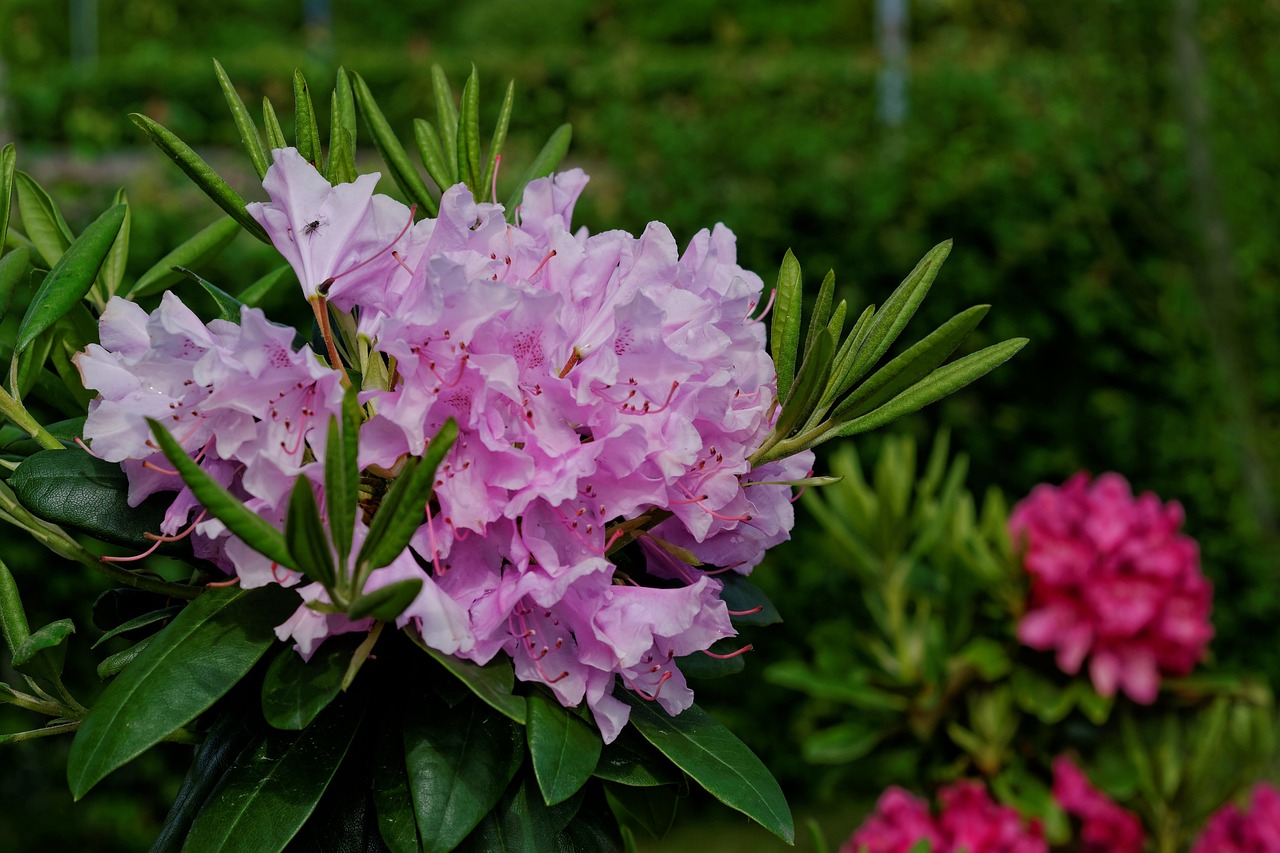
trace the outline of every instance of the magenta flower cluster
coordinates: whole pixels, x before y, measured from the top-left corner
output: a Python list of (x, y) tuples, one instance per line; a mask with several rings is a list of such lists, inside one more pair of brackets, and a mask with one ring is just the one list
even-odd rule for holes
[(1280, 853), (1280, 790), (1268, 783), (1260, 783), (1254, 788), (1249, 809), (1243, 811), (1236, 805), (1230, 802), (1211, 817), (1190, 853)]
[(1079, 850), (1083, 853), (1142, 853), (1146, 841), (1139, 817), (1120, 806), (1091, 784), (1084, 772), (1067, 756), (1059, 756), (1053, 763), (1053, 798), (1064, 811), (1079, 822)]
[(1093, 479), (1079, 472), (1059, 488), (1042, 484), (1014, 508), (1008, 524), (1016, 546), (1024, 549), (1024, 565), (1032, 580), (1027, 610), (1017, 629), (1020, 641), (1036, 649), (1056, 651), (1057, 663), (1065, 673), (1075, 675), (1088, 657), (1090, 678), (1100, 695), (1111, 696), (1119, 689), (1141, 704), (1154, 702), (1162, 676), (1186, 676), (1203, 657), (1213, 631), (1209, 620), (1213, 589), (1200, 570), (1197, 543), (1179, 531), (1185, 518), (1177, 502), (1163, 503), (1150, 492), (1134, 498), (1126, 479), (1112, 472)]
[(921, 841), (927, 842), (932, 853), (1047, 853), (1048, 848), (1038, 821), (1025, 821), (1016, 810), (994, 802), (982, 782), (963, 780), (942, 789), (938, 795), (940, 811), (936, 816), (931, 813), (927, 802), (897, 787), (888, 788), (878, 800), (876, 810), (852, 835), (840, 849), (840, 853), (911, 853)]
[[(263, 183), (271, 202), (248, 206), (293, 268), (313, 305), (328, 301), (352, 319), (345, 338), (348, 360), (365, 378), (360, 398), (368, 414), (359, 436), (359, 465), (384, 483), (452, 417), (460, 435), (439, 469), (435, 493), (409, 549), (370, 578), (366, 591), (409, 577), (423, 580), (422, 591), (398, 620), (435, 649), (483, 664), (501, 653), (511, 656), (519, 679), (546, 684), (566, 706), (588, 702), (606, 740), (615, 738), (629, 711), (612, 693), (617, 680), (675, 715), (693, 700), (676, 660), (736, 634), (722, 599), (720, 569), (747, 573), (793, 526), (790, 482), (807, 476), (812, 453), (753, 468), (748, 459), (766, 437), (776, 414), (775, 372), (759, 321), (762, 281), (736, 264), (734, 236), (722, 226), (697, 234), (682, 254), (667, 227), (655, 222), (642, 233), (571, 231), (571, 211), (588, 178), (577, 170), (529, 183), (516, 224), (508, 223), (502, 206), (476, 201), (464, 185), (444, 192), (438, 217), (414, 222), (410, 209), (374, 191), (375, 174), (333, 188), (294, 149), (278, 150)], [(101, 341), (76, 358), (86, 386), (99, 392), (84, 429), (95, 453), (126, 466), (134, 503), (159, 490), (178, 490), (162, 532), (175, 536), (191, 525), (196, 550), (248, 586), (299, 584), (299, 576), (254, 553), (199, 507), (150, 442), (144, 416), (161, 420), (196, 461), (261, 516), (280, 525), (296, 477), (310, 477), (321, 496), (327, 424), (340, 409), (344, 376), (255, 309), (243, 309), (240, 323), (202, 322), (171, 293), (153, 313), (114, 299), (101, 318)], [(326, 637), (370, 626), (303, 605), (277, 632), (308, 657)], [(652, 521), (623, 569), (613, 561), (621, 524), (647, 514)], [(313, 583), (299, 588), (305, 602), (325, 601), (325, 588)]]

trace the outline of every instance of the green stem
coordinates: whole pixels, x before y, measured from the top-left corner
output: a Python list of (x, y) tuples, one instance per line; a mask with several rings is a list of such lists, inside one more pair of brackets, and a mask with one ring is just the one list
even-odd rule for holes
[(77, 720), (61, 724), (50, 726), (40, 729), (0, 736), (0, 746), (66, 733), (74, 732), (81, 726), (81, 721)]
[(63, 444), (36, 421), (17, 399), (0, 387), (0, 414), (7, 418), (17, 426), (25, 431), (44, 449), (64, 449)]
[(66, 709), (54, 702), (46, 701), (6, 686), (4, 702), (21, 708), (52, 717), (64, 716)]
[(77, 717), (82, 717), (87, 715), (89, 709), (76, 700), (62, 682), (59, 676), (54, 683), (58, 693), (65, 702), (68, 708), (74, 711)]

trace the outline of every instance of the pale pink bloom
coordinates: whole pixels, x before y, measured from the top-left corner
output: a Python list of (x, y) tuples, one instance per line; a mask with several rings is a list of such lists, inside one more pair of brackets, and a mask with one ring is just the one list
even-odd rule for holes
[(1121, 807), (1092, 785), (1084, 774), (1068, 756), (1057, 757), (1053, 764), (1053, 797), (1068, 814), (1080, 821), (1080, 837), (1082, 853), (1142, 853), (1145, 839), (1141, 823), (1137, 816)]

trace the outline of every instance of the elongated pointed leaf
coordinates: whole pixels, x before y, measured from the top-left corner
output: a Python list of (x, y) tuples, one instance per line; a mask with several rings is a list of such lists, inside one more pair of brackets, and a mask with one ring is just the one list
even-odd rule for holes
[(15, 349), (20, 352), (26, 349), (36, 337), (49, 328), (79, 303), (89, 291), (122, 225), (126, 210), (125, 205), (117, 205), (105, 212), (86, 228), (82, 235), (71, 244), (54, 265), (35, 295), (19, 327)]
[(679, 784), (683, 777), (679, 770), (631, 727), (625, 727), (614, 742), (604, 746), (593, 776), (623, 785), (642, 787)]
[(78, 800), (98, 781), (195, 718), (240, 681), (275, 640), (273, 628), (297, 608), (297, 593), (272, 585), (256, 589), (228, 588), (205, 592), (173, 620), (117, 679), (111, 682), (85, 718), (73, 742), (68, 760), (68, 778), (73, 796)]
[(30, 630), (14, 577), (4, 562), (0, 559), (0, 632), (11, 655), (24, 643), (30, 634)]
[[(561, 853), (578, 848), (564, 846), (559, 835), (571, 822), (581, 806), (583, 797), (578, 796), (550, 807), (542, 801), (535, 781), (526, 775), (520, 782), (511, 786), (491, 812), (487, 814), (474, 831), (459, 848), (460, 853)], [(596, 852), (602, 848), (588, 848)]]
[[(355, 144), (350, 134), (345, 128), (338, 127), (333, 129), (326, 167), (325, 179), (334, 185), (353, 182), (358, 176), (357, 170), (354, 159), (354, 148)], [(338, 109), (335, 101), (333, 108)]]
[(270, 244), (270, 240), (264, 229), (247, 212), (244, 201), (197, 153), (170, 131), (145, 115), (133, 113), (129, 117), (159, 148), (177, 164), (188, 177), (232, 218), (257, 239)]
[(442, 714), (419, 702), (406, 709), (404, 736), (407, 773), (424, 852), (450, 851), (457, 846), (498, 802), (523, 760), (524, 748), (522, 733), (514, 724), (483, 704), (470, 702)]
[(247, 850), (268, 852), (282, 851), (310, 816), (342, 762), (357, 731), (363, 708), (355, 701), (334, 704), (302, 733), (267, 730), (256, 742), (249, 744), (223, 776), (222, 782), (195, 819), (183, 849), (192, 851)]
[(514, 101), (514, 80), (509, 82), (490, 144), (489, 153), (486, 166), (480, 182), (481, 195), (488, 193), (495, 179), (499, 157), (504, 146)]
[(174, 268), (198, 269), (208, 263), (225, 249), (240, 231), (240, 225), (232, 218), (222, 218), (207, 226), (160, 259), (138, 279), (128, 293), (128, 298), (133, 300), (161, 292), (180, 280), (183, 275)]
[(471, 188), (474, 198), (479, 199), (484, 198), (484, 189), (480, 182), (482, 174), (480, 164), (479, 91), (479, 81), (477, 72), (473, 63), (471, 73), (463, 87), (461, 109), (458, 122), (456, 147), (457, 151), (458, 173)]
[(109, 656), (100, 663), (96, 670), (98, 677), (105, 681), (117, 675), (133, 662), (155, 639), (155, 635), (141, 639), (133, 646)]
[(122, 224), (103, 264), (96, 283), (101, 304), (105, 305), (106, 300), (118, 292), (122, 283), (127, 264), (131, 231), (131, 215), (126, 193), (122, 187), (115, 195), (112, 205), (124, 205), (125, 212)]
[(788, 843), (794, 843), (794, 826), (790, 809), (777, 782), (752, 751), (729, 731), (695, 704), (673, 718), (654, 703), (644, 700), (630, 691), (619, 691), (620, 697), (631, 706), (631, 721), (644, 737), (693, 779), (721, 802), (743, 813)]
[(774, 429), (776, 434), (785, 438), (807, 421), (814, 412), (823, 391), (827, 385), (830, 373), (834, 343), (829, 331), (825, 327), (820, 331), (814, 346), (807, 352), (791, 390), (783, 405)]
[[(822, 282), (815, 304), (814, 311), (809, 321), (808, 331), (806, 336), (805, 353), (815, 344), (817, 336), (824, 326), (828, 326), (833, 309), (835, 278), (833, 269), (827, 273)], [(837, 341), (840, 339), (835, 335)]]
[(139, 615), (126, 621), (106, 632), (97, 640), (93, 644), (91, 648), (96, 649), (104, 643), (122, 634), (155, 624), (172, 618), (183, 609), (183, 605), (175, 605)]
[(392, 853), (417, 853), (421, 850), (413, 801), (410, 791), (406, 767), (404, 742), (399, 717), (393, 717), (391, 721), (379, 727), (372, 786), (379, 832), (383, 841)]
[(343, 396), (341, 430), (335, 417), (330, 420), (325, 462), (325, 488), (326, 510), (333, 539), (338, 555), (338, 566), (346, 570), (354, 533), (355, 517), (358, 510), (360, 472), (358, 462), (359, 429), (363, 418), (363, 412), (358, 401), (358, 391), (353, 385)]
[(24, 248), (17, 248), (0, 258), (0, 321), (5, 317), (12, 302), (14, 290), (30, 268), (30, 252)]
[(464, 684), (484, 702), (514, 722), (525, 726), (527, 719), (527, 703), (524, 697), (511, 694), (514, 684), (514, 671), (509, 659), (501, 656), (496, 657), (484, 666), (440, 652), (424, 644), (415, 631), (405, 631), (409, 638)]
[(215, 73), (240, 136), (241, 140), (259, 178), (263, 178), (271, 163), (267, 151), (262, 142), (254, 121), (227, 74), (218, 60), (214, 58)]
[(525, 187), (531, 181), (551, 174), (567, 154), (572, 137), (572, 130), (570, 125), (566, 123), (558, 127), (552, 134), (521, 177), (509, 198), (506, 208), (507, 215), (510, 220), (522, 199)]
[(862, 383), (832, 412), (831, 421), (850, 420), (875, 409), (924, 378), (945, 361), (962, 343), (988, 312), (990, 305), (981, 305), (968, 309), (953, 317), (932, 333), (891, 361)]
[(12, 664), (15, 669), (24, 674), (32, 677), (55, 681), (61, 676), (66, 654), (66, 643), (76, 630), (71, 619), (60, 619), (32, 632), (13, 652)]
[(241, 317), (241, 309), (242, 303), (237, 299), (192, 271), (183, 267), (175, 267), (173, 272), (197, 282), (210, 296), (214, 301), (220, 319), (239, 324)]
[(301, 155), (323, 173), (322, 155), (316, 118), (308, 84), (300, 70), (294, 69), (293, 86), (295, 105), (295, 135), (296, 147)]
[(453, 165), (446, 162), (442, 144), (436, 129), (428, 122), (422, 119), (414, 119), (415, 140), (423, 163), (432, 179), (442, 191), (454, 185), (457, 181)]
[(770, 331), (771, 353), (777, 373), (778, 398), (783, 401), (788, 397), (794, 378), (798, 355), (802, 305), (802, 277), (800, 265), (792, 252), (788, 250), (783, 259), (778, 277)]
[(291, 265), (285, 264), (268, 273), (250, 285), (238, 295), (239, 301), (245, 305), (257, 307), (267, 295), (283, 282), (291, 281), (296, 282)]
[(285, 540), (295, 566), (312, 580), (319, 582), (327, 588), (333, 588), (336, 580), (334, 561), (311, 482), (308, 478), (299, 476), (295, 482), (286, 513)]
[[(339, 67), (336, 75), (335, 86), (331, 99), (330, 151), (328, 161), (329, 181), (334, 184), (353, 181), (357, 173), (354, 157), (356, 143), (358, 136), (354, 96), (349, 78), (344, 68)], [(334, 149), (340, 145), (343, 153), (343, 162), (335, 163)]]
[(370, 616), (381, 622), (391, 622), (400, 616), (416, 597), (422, 588), (423, 582), (420, 578), (410, 578), (393, 583), (361, 596), (351, 603), (348, 613), (350, 619), (357, 620)]
[[(432, 65), (432, 86), (437, 115), (437, 122), (442, 140), (446, 162), (457, 165), (457, 140), (458, 114), (453, 93), (443, 69), (438, 65)], [(459, 172), (454, 175), (458, 181), (463, 180), (464, 176)]]
[(196, 498), (211, 515), (223, 522), (232, 533), (238, 536), (253, 549), (279, 565), (301, 571), (289, 549), (284, 534), (256, 513), (248, 509), (244, 504), (199, 467), (186, 453), (163, 425), (152, 419), (147, 419), (154, 437), (162, 452), (179, 473)]
[(390, 170), (392, 178), (407, 198), (430, 216), (438, 214), (438, 204), (428, 191), (422, 179), (415, 169), (373, 97), (364, 80), (356, 73), (352, 84), (355, 100), (370, 132), (375, 146)]
[(51, 269), (74, 240), (74, 236), (52, 198), (31, 176), (21, 171), (16, 171), (16, 184), (19, 210), (26, 234), (44, 261)]
[(875, 429), (922, 408), (952, 393), (984, 375), (1016, 354), (1028, 341), (1024, 338), (1016, 338), (980, 350), (941, 368), (874, 411), (833, 428), (823, 437), (849, 436)]
[(268, 148), (272, 151), (289, 147), (273, 106), (268, 98), (264, 96), (263, 101), (263, 111), (264, 129)]
[(8, 231), (8, 227), (11, 214), (16, 166), (16, 149), (14, 143), (10, 142), (0, 149), (0, 252), (4, 252)]
[(621, 785), (606, 785), (605, 790), (612, 808), (621, 815), (626, 822), (643, 830), (655, 840), (661, 840), (670, 828), (674, 820), (679, 800), (678, 792), (671, 786), (649, 787), (633, 787)]
[(261, 693), (261, 703), (264, 719), (276, 729), (299, 731), (307, 727), (339, 694), (343, 677), (354, 653), (363, 639), (363, 635), (350, 634), (327, 639), (307, 661), (292, 649), (282, 649), (271, 662), (264, 677)]
[(528, 719), (526, 733), (534, 770), (543, 799), (548, 806), (563, 802), (580, 790), (594, 772), (600, 756), (602, 745), (600, 734), (582, 719), (539, 693), (533, 693), (528, 700)]

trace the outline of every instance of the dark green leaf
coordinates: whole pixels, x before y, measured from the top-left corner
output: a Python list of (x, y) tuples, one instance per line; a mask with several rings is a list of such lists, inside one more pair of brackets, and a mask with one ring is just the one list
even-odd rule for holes
[(22, 320), (18, 331), (15, 349), (20, 352), (26, 349), (37, 336), (49, 328), (61, 317), (73, 308), (88, 293), (122, 225), (126, 211), (125, 205), (116, 205), (97, 218), (63, 253), (44, 280)]
[(224, 523), (230, 531), (259, 553), (282, 566), (302, 570), (295, 563), (283, 533), (246, 506), (199, 467), (185, 452), (162, 424), (148, 417), (152, 433), (165, 456), (178, 471), (196, 498), (210, 514)]
[(13, 652), (12, 661), (13, 667), (25, 675), (55, 681), (60, 678), (65, 660), (66, 644), (71, 634), (75, 632), (74, 623), (69, 619), (61, 619), (44, 626), (30, 634)]
[(295, 731), (305, 729), (316, 716), (336, 698), (339, 693), (343, 677), (354, 653), (364, 638), (360, 633), (328, 638), (307, 662), (292, 649), (284, 649), (273, 659), (265, 674), (261, 694), (262, 711), (267, 722), (275, 728)]
[[(810, 318), (806, 337), (805, 348), (806, 353), (814, 346), (817, 336), (822, 329), (828, 325), (832, 317), (835, 281), (834, 271), (830, 270), (824, 278), (817, 296), (813, 314)], [(832, 335), (838, 340), (838, 332)]]
[(816, 732), (805, 739), (802, 746), (805, 760), (813, 763), (824, 764), (845, 764), (863, 757), (871, 752), (891, 731), (870, 719), (855, 719)]
[(17, 248), (0, 258), (0, 321), (6, 316), (16, 287), (30, 268), (30, 254), (26, 248)]
[(482, 199), (485, 191), (479, 181), (482, 175), (480, 167), (479, 89), (479, 81), (477, 72), (473, 63), (471, 73), (464, 85), (457, 131), (457, 172), (470, 187), (475, 198)]
[(647, 787), (632, 787), (621, 785), (605, 785), (605, 791), (613, 810), (626, 822), (644, 831), (656, 840), (661, 840), (674, 822), (679, 799), (676, 789), (671, 786)]
[(323, 167), (318, 128), (309, 88), (301, 71), (296, 68), (293, 77), (293, 86), (295, 105), (295, 133), (296, 147), (305, 160), (312, 164), (319, 170), (323, 171)]
[(35, 337), (34, 341), (28, 346), (24, 354), (15, 354), (18, 364), (19, 397), (26, 397), (32, 390), (36, 383), (42, 376), (52, 348), (55, 331), (50, 329), (43, 332)]
[(377, 727), (376, 761), (373, 774), (372, 789), (380, 835), (392, 853), (416, 853), (421, 850), (412, 796), (409, 788), (405, 757), (405, 747), (400, 721), (397, 716), (392, 723), (385, 723)]
[(784, 256), (777, 281), (770, 331), (771, 353), (777, 373), (777, 387), (778, 399), (784, 400), (788, 398), (795, 373), (798, 355), (802, 305), (802, 275), (800, 266), (792, 251), (788, 250)]
[(117, 679), (108, 685), (83, 722), (73, 742), (68, 760), (68, 778), (73, 796), (78, 800), (98, 781), (199, 715), (244, 677), (275, 639), (273, 628), (297, 608), (297, 593), (272, 585), (256, 589), (228, 588), (206, 591), (173, 620)]
[(326, 177), (333, 185), (354, 181), (358, 174), (354, 158), (357, 132), (354, 98), (349, 78), (344, 68), (339, 67), (331, 100), (331, 125)]
[(50, 195), (30, 176), (24, 172), (16, 171), (16, 180), (19, 212), (27, 235), (46, 264), (52, 268), (73, 241), (74, 236)]
[(183, 849), (195, 851), (231, 850), (282, 851), (310, 816), (345, 756), (358, 729), (363, 708), (354, 701), (333, 704), (305, 730), (299, 733), (270, 730), (245, 748), (224, 775), (221, 783), (195, 819)]
[(710, 654), (699, 651), (677, 658), (680, 670), (687, 678), (705, 680), (735, 675), (743, 671), (745, 667), (744, 657), (746, 653), (741, 651), (744, 644), (731, 638), (727, 638), (716, 642), (707, 650)]
[(432, 125), (423, 119), (414, 119), (414, 127), (415, 139), (420, 155), (431, 178), (442, 191), (450, 187), (456, 183), (453, 166), (445, 161), (443, 149), (438, 133)]
[(325, 489), (326, 509), (338, 557), (338, 566), (346, 569), (354, 535), (355, 516), (358, 510), (360, 469), (358, 463), (358, 449), (359, 429), (364, 415), (358, 400), (358, 389), (353, 384), (344, 395), (341, 411), (341, 430), (337, 418), (330, 418), (326, 447), (325, 470)]
[(369, 593), (362, 595), (351, 604), (348, 613), (349, 619), (356, 620), (371, 616), (379, 621), (392, 622), (411, 604), (421, 590), (423, 582), (420, 578), (409, 578), (382, 587)]
[(522, 199), (525, 187), (531, 181), (551, 174), (566, 155), (572, 138), (572, 132), (570, 124), (562, 124), (551, 135), (538, 154), (520, 178), (510, 197), (506, 206), (507, 215), (510, 220)]
[(578, 796), (549, 808), (540, 798), (535, 781), (526, 775), (519, 785), (513, 785), (490, 813), (486, 815), (459, 850), (465, 853), (565, 853), (558, 834), (573, 820), (581, 805), (582, 797)]
[(374, 144), (382, 158), (386, 163), (396, 184), (410, 201), (416, 203), (419, 209), (431, 216), (438, 214), (438, 205), (428, 192), (425, 184), (410, 162), (408, 157), (377, 104), (363, 79), (358, 74), (354, 76), (353, 87), (355, 99), (370, 131)]
[(720, 597), (725, 603), (732, 619), (738, 624), (762, 626), (781, 623), (783, 620), (776, 608), (760, 589), (742, 576), (732, 572), (728, 572), (720, 576), (723, 586)]
[(104, 643), (122, 634), (142, 628), (161, 621), (169, 620), (183, 609), (183, 605), (174, 605), (139, 615), (120, 624), (103, 634), (91, 647), (96, 649)]
[(128, 479), (119, 464), (104, 461), (78, 449), (40, 451), (26, 458), (11, 475), (8, 484), (23, 505), (45, 520), (86, 532), (102, 540), (129, 547), (145, 548), (155, 543), (143, 534), (148, 531), (158, 532), (170, 499), (149, 500), (135, 508), (127, 504)]
[(238, 297), (239, 301), (245, 305), (257, 307), (266, 295), (272, 291), (282, 281), (291, 280), (296, 281), (293, 275), (292, 267), (286, 264), (268, 273), (241, 292)]
[(135, 299), (163, 291), (183, 277), (174, 268), (200, 268), (220, 254), (239, 232), (240, 228), (234, 219), (219, 219), (200, 231), (171, 251), (158, 261), (138, 279), (128, 293), (128, 299)]
[(0, 149), (0, 253), (3, 253), (8, 233), (8, 227), (11, 213), (16, 165), (16, 149), (14, 143), (10, 142)]
[(522, 734), (515, 725), (488, 707), (473, 701), (442, 715), (418, 702), (406, 709), (404, 736), (407, 774), (421, 839), (426, 853), (453, 850), (497, 803), (522, 762), (524, 750)]
[(307, 477), (301, 476), (296, 479), (286, 511), (285, 540), (293, 561), (293, 565), (313, 580), (322, 584), (328, 589), (334, 588), (336, 581), (336, 573), (333, 556), (319, 511), (311, 481)]
[(330, 143), (327, 166), (326, 180), (335, 186), (344, 183), (349, 183), (355, 181), (358, 175), (354, 159), (354, 142), (345, 128), (334, 128), (334, 141)]
[(129, 117), (169, 157), (185, 172), (197, 186), (247, 231), (259, 240), (269, 244), (270, 240), (265, 231), (247, 212), (243, 199), (192, 149), (171, 132), (158, 123), (141, 114), (133, 113)]
[(26, 641), (30, 634), (30, 630), (14, 577), (4, 562), (0, 559), (0, 632), (11, 655)]
[(831, 372), (831, 380), (820, 402), (820, 408), (826, 409), (832, 403), (852, 385), (852, 378), (847, 384), (843, 384), (844, 377), (850, 374), (854, 360), (864, 341), (875, 314), (875, 306), (871, 305), (865, 309), (836, 353)]
[(101, 304), (119, 291), (126, 269), (129, 251), (131, 228), (131, 215), (125, 191), (121, 188), (115, 195), (112, 205), (125, 205), (124, 219), (99, 273), (97, 284), (100, 289)]
[(214, 301), (220, 319), (239, 324), (241, 317), (241, 302), (220, 288), (185, 267), (175, 267), (174, 271), (195, 281), (207, 292)]
[(117, 675), (135, 660), (155, 639), (154, 635), (142, 639), (130, 647), (107, 657), (98, 666), (96, 670), (99, 679), (106, 680)]
[(547, 805), (553, 805), (568, 799), (582, 787), (594, 772), (602, 747), (601, 735), (583, 720), (536, 691), (528, 699), (527, 739), (538, 784)]
[(683, 778), (679, 770), (650, 744), (638, 735), (632, 727), (625, 727), (613, 743), (605, 745), (594, 772), (596, 777), (620, 784), (641, 787), (678, 784)]
[(814, 347), (806, 353), (789, 395), (785, 399), (773, 431), (780, 437), (788, 437), (800, 426), (811, 420), (818, 402), (827, 384), (830, 373), (835, 343), (829, 331), (824, 326), (819, 333)]
[(367, 536), (357, 557), (357, 573), (362, 582), (371, 571), (389, 564), (402, 553), (412, 537), (422, 525), (426, 503), (433, 491), (437, 468), (457, 437), (458, 430), (456, 422), (450, 417), (430, 441), (420, 459), (412, 458), (392, 484), (373, 519)]
[(693, 705), (677, 716), (671, 717), (656, 703), (641, 698), (631, 691), (620, 691), (622, 700), (631, 706), (631, 721), (644, 737), (717, 799), (751, 818), (790, 844), (794, 842), (794, 826), (789, 806), (775, 779), (750, 749), (697, 705)]
[(263, 101), (263, 112), (264, 128), (268, 150), (273, 151), (289, 147), (285, 138), (274, 109), (269, 99), (264, 96)]
[[(457, 139), (458, 117), (452, 90), (440, 65), (433, 65), (431, 70), (433, 92), (437, 113), (437, 120), (444, 147), (445, 162), (452, 164), (451, 169), (455, 169), (458, 162), (457, 153)], [(456, 181), (461, 181), (466, 177), (459, 172), (455, 176)]]
[(509, 659), (502, 656), (496, 657), (484, 666), (440, 652), (425, 645), (415, 631), (405, 631), (410, 639), (461, 681), (484, 702), (518, 724), (525, 725), (527, 717), (526, 701), (522, 696), (513, 695), (514, 673)]
[(506, 90), (500, 112), (490, 144), (489, 153), (486, 167), (480, 182), (481, 195), (485, 195), (495, 179), (498, 162), (506, 137), (514, 100), (514, 81), (510, 81)]
[(255, 124), (246, 107), (220, 63), (214, 58), (215, 73), (229, 108), (231, 112), (242, 142), (259, 178), (263, 177), (271, 163)]

